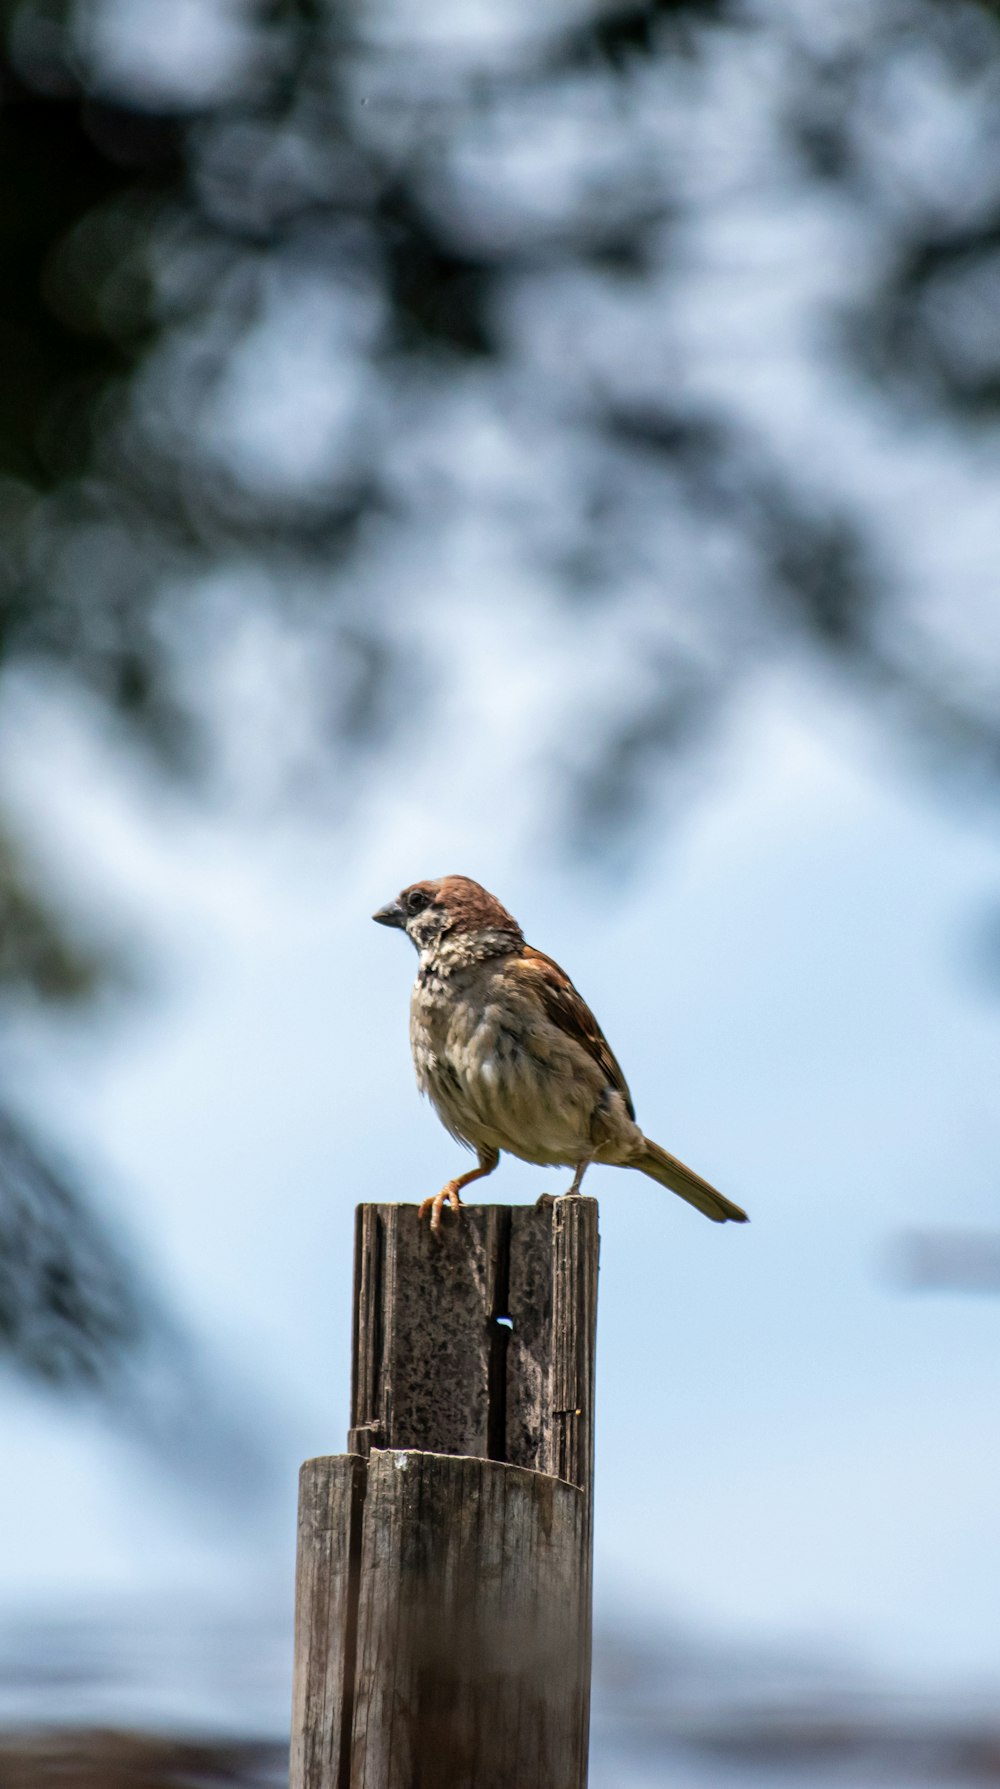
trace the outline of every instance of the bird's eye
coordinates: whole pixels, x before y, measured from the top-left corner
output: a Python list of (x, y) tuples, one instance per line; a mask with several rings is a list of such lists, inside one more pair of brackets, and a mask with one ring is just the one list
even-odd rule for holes
[(427, 894), (418, 890), (412, 890), (407, 896), (406, 902), (408, 914), (412, 916), (422, 912), (429, 904), (429, 898)]

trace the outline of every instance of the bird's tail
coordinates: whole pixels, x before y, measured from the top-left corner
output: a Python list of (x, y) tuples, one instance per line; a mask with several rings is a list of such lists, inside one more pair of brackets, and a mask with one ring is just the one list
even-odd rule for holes
[(679, 1195), (714, 1222), (721, 1223), (728, 1221), (743, 1223), (749, 1221), (746, 1212), (726, 1198), (707, 1182), (650, 1139), (645, 1138), (642, 1152), (627, 1165), (641, 1171)]

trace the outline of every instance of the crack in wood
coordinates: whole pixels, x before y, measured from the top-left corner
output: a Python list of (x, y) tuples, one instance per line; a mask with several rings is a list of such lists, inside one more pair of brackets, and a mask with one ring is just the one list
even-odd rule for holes
[(346, 1586), (343, 1602), (343, 1654), (342, 1709), (336, 1783), (337, 1789), (351, 1789), (352, 1766), (351, 1757), (355, 1697), (359, 1602), (360, 1596), (364, 1505), (367, 1493), (368, 1475), (367, 1460), (357, 1460), (350, 1487), (349, 1529)]
[(489, 1322), (489, 1346), (487, 1401), (487, 1458), (500, 1461), (507, 1461), (507, 1416), (508, 1354), (511, 1337), (511, 1315), (509, 1310), (512, 1215), (510, 1208), (500, 1207), (497, 1212), (492, 1272), (493, 1284)]

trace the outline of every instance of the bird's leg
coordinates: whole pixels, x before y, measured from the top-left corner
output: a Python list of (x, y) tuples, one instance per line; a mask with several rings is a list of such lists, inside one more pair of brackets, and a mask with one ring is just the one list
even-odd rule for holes
[(579, 1196), (583, 1176), (593, 1159), (592, 1155), (582, 1159), (577, 1165), (572, 1184), (565, 1193), (557, 1196), (564, 1197)]
[(439, 1230), (442, 1210), (448, 1203), (456, 1213), (462, 1209), (460, 1190), (477, 1179), (491, 1174), (497, 1167), (500, 1157), (498, 1149), (478, 1151), (478, 1166), (451, 1181), (437, 1194), (424, 1199), (419, 1207), (418, 1220), (430, 1212), (430, 1228), (433, 1234)]

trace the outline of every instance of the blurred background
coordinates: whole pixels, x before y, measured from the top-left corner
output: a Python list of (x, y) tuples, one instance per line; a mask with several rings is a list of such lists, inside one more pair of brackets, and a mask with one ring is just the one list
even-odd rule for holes
[[(287, 1735), (296, 1472), (301, 1458), (345, 1445), (353, 1205), (424, 1196), (461, 1164), (413, 1085), (405, 1025), (412, 956), (367, 917), (411, 879), (458, 870), (483, 880), (578, 981), (626, 1068), (645, 1128), (751, 1210), (749, 1230), (718, 1230), (647, 1181), (594, 1169), (602, 1228), (596, 1560), (595, 1789), (817, 1781), (949, 1784), (1000, 1777), (1000, 1457), (992, 1427), (1000, 1375), (1000, 19), (974, 0), (543, 0), (172, 0), (3, 0), (0, 39), (0, 1780), (105, 1785), (281, 1781)], [(532, 1200), (558, 1178), (506, 1161), (491, 1197)]]

